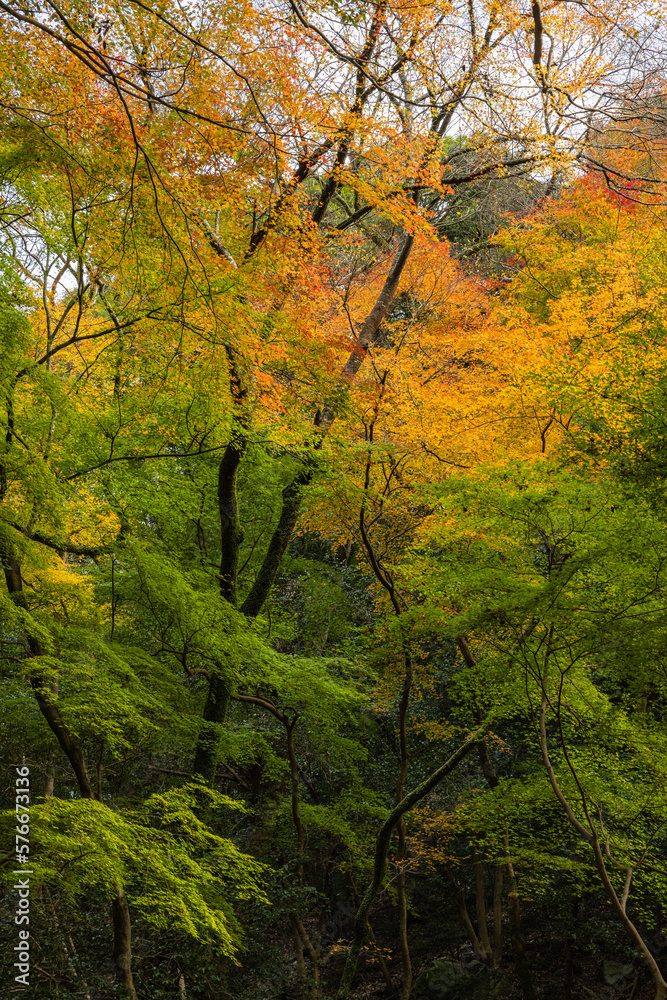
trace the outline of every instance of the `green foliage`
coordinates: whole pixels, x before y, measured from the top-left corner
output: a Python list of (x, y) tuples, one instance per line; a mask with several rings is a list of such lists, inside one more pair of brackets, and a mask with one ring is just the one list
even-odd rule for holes
[[(41, 881), (75, 901), (92, 887), (101, 889), (111, 900), (120, 886), (132, 893), (132, 904), (151, 925), (159, 929), (175, 928), (214, 945), (223, 954), (232, 959), (242, 943), (242, 933), (231, 908), (233, 903), (250, 898), (268, 902), (261, 888), (266, 866), (238, 850), (231, 841), (215, 834), (199, 816), (203, 809), (209, 816), (224, 810), (245, 811), (240, 803), (201, 785), (192, 784), (149, 796), (139, 805), (118, 810), (88, 799), (70, 802), (57, 798), (32, 809), (36, 867)], [(5, 816), (6, 826), (14, 818)]]
[[(371, 918), (376, 938), (364, 974), (384, 955), (396, 987), (411, 935), (423, 944), (422, 912), (438, 933), (433, 955), (470, 937), (471, 892), (482, 921), (492, 880), (505, 868), (500, 917), (520, 898), (528, 952), (537, 953), (532, 924), (554, 904), (559, 946), (607, 950), (623, 947), (601, 918), (611, 897), (589, 844), (601, 844), (611, 884), (646, 938), (663, 924), (667, 892), (667, 678), (665, 248), (662, 213), (633, 213), (588, 178), (566, 188), (559, 133), (521, 136), (506, 92), (507, 132), (474, 126), (459, 138), (445, 138), (423, 54), (435, 45), (433, 70), (457, 100), (497, 99), (489, 76), (475, 76), (488, 53), (476, 28), (457, 85), (444, 49), (442, 11), (332, 1), (276, 18), (272, 5), (212, 5), (193, 29), (188, 8), (157, 13), (125, 3), (104, 23), (74, 3), (70, 20), (118, 73), (116, 91), (62, 50), (62, 65), (9, 32), (22, 56), (5, 68), (0, 144), (0, 557), (7, 586), (0, 591), (0, 690), (2, 758), (30, 766), (35, 939), (49, 959), (48, 988), (55, 996), (132, 994), (131, 985), (112, 985), (109, 905), (122, 889), (129, 903), (139, 996), (201, 1000), (333, 994), (344, 943), (351, 940), (358, 901), (373, 878), (377, 834), (401, 798), (443, 764), (485, 717), (491, 730), (430, 797), (392, 832)], [(544, 410), (563, 440), (531, 459), (520, 434)], [(503, 38), (524, 51), (528, 13), (498, 6)], [(318, 33), (332, 19), (346, 53), (338, 69)], [(0, 816), (7, 845), (15, 824), (12, 782), (4, 781)], [(415, 240), (409, 267), (387, 283), (390, 254)], [(25, 110), (40, 105), (34, 85), (53, 90), (52, 115)], [(421, 136), (416, 90), (434, 130)], [(243, 602), (258, 584), (266, 585), (250, 614)], [(61, 14), (19, 26), (26, 37)], [(520, 950), (513, 927), (512, 961), (518, 974)], [(296, 83), (318, 68), (303, 95)], [(365, 56), (357, 46), (374, 23)]]

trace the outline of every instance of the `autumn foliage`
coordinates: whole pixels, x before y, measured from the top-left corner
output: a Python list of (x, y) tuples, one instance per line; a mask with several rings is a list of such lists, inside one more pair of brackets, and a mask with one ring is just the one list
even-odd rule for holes
[(5, 579), (0, 604), (5, 912), (13, 907), (14, 762), (29, 765), (33, 901), (31, 995), (264, 999), (270, 997), (425, 996), (539, 998), (587, 996), (601, 985), (664, 1000), (665, 830), (667, 354), (664, 17), (643, 2), (300, 3), (69, 3), (0, 4), (0, 552)]

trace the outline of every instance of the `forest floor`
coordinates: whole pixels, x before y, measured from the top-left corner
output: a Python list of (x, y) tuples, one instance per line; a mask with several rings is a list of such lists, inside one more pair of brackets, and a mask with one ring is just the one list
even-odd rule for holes
[[(524, 942), (526, 955), (538, 1000), (653, 1000), (655, 992), (651, 978), (640, 957), (627, 946), (610, 915), (604, 911), (582, 912), (579, 917), (578, 946), (571, 949), (569, 958), (571, 984), (568, 988), (568, 954), (562, 929), (553, 925), (544, 911), (527, 907), (524, 916)], [(455, 911), (424, 891), (418, 901), (418, 908), (410, 915), (408, 928), (413, 968), (413, 986), (421, 972), (441, 960), (459, 962), (466, 966), (476, 958)], [(401, 968), (396, 911), (387, 900), (374, 911), (372, 924), (391, 976), (396, 984), (400, 984)], [(388, 992), (377, 961), (368, 949), (363, 954), (350, 1000), (387, 1000)], [(324, 962), (322, 972), (323, 997), (334, 996), (336, 986), (342, 973), (346, 951), (341, 941)], [(500, 972), (512, 987), (516, 1000), (521, 1000), (522, 994), (508, 941)], [(604, 981), (611, 963), (628, 968), (627, 977), (612, 987)], [(464, 1000), (487, 1000), (472, 994)], [(282, 995), (291, 999), (293, 993), (289, 989)]]

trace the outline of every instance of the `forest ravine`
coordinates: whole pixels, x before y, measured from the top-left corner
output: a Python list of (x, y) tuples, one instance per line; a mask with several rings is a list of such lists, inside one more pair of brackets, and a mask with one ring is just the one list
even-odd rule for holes
[(0, 698), (3, 996), (98, 1000), (667, 1000), (667, 16), (647, 0), (345, 2), (321, 0), (110, 1), (0, 0)]

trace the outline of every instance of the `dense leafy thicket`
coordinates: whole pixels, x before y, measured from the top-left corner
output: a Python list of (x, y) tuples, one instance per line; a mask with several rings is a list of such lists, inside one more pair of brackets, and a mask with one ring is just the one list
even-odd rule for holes
[(3, 996), (224, 1000), (389, 996), (415, 1000), (572, 1000), (586, 996), (667, 999), (667, 519), (665, 515), (667, 332), (663, 16), (644, 3), (316, 3), (70, 3), (0, 4), (0, 561), (1, 813)]

